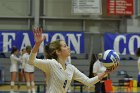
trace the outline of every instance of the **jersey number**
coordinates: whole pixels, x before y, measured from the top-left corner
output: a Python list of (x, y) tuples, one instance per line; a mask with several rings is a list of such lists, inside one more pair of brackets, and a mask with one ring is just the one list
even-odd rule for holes
[(65, 80), (64, 83), (63, 88), (65, 88), (67, 84), (67, 80)]

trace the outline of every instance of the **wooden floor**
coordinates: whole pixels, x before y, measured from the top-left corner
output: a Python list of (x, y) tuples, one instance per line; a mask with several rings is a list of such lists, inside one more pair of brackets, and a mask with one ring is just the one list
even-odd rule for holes
[[(118, 87), (114, 86), (113, 87), (113, 92), (110, 93), (140, 93), (140, 87), (132, 87), (132, 88), (117, 86)], [(75, 90), (74, 87), (71, 87), (71, 92), (69, 93), (94, 93), (94, 87), (93, 87), (89, 89), (87, 87), (83, 87), (83, 92), (80, 92), (80, 87), (75, 87)], [(1, 85), (0, 88), (0, 93), (10, 93), (7, 91), (10, 91), (10, 86), (8, 85)], [(27, 93), (26, 90), (26, 86), (24, 85), (22, 85), (19, 90), (16, 85), (15, 87), (15, 91), (18, 91), (18, 93)], [(43, 90), (44, 92), (44, 88), (42, 87), (40, 87), (39, 91), (36, 92), (39, 93), (44, 93)], [(37, 88), (36, 86), (36, 90), (39, 90)]]

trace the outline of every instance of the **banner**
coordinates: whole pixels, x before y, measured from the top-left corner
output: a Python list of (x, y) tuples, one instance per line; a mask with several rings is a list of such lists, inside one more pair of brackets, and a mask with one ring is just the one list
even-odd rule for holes
[(140, 33), (126, 34), (119, 34), (105, 33), (104, 36), (104, 48), (105, 50), (109, 49), (113, 49), (114, 50), (118, 53), (122, 55), (130, 54), (131, 55), (135, 55), (135, 53), (136, 49), (140, 47)]
[(102, 13), (102, 7), (101, 0), (72, 0), (72, 13), (77, 14), (90, 15), (88, 14), (101, 15)]
[[(16, 46), (20, 51), (23, 47), (24, 48), (28, 45), (33, 46), (34, 44), (34, 40), (32, 31), (0, 31), (0, 52), (10, 52), (12, 48), (12, 46)], [(43, 33), (43, 35), (47, 37), (46, 38), (42, 43), (39, 49), (39, 53), (42, 53), (43, 51), (43, 49), (44, 45), (55, 40), (60, 39), (65, 41), (70, 48), (71, 49), (71, 53), (77, 53), (75, 54), (83, 53), (84, 51), (84, 36), (83, 32), (73, 32), (75, 31), (71, 32), (57, 32), (59, 31), (55, 32), (55, 31), (48, 32), (49, 31)]]
[(133, 15), (134, 9), (133, 7), (134, 5), (133, 6), (134, 0), (107, 0), (107, 14), (110, 15), (131, 15), (129, 16)]

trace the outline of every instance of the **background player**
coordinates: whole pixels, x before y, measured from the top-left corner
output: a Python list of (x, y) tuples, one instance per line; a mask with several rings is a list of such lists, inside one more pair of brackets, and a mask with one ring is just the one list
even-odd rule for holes
[(25, 66), (24, 62), (23, 61), (23, 56), (26, 52), (26, 49), (24, 47), (21, 51), (20, 56), (21, 62), (19, 62), (18, 76), (18, 90), (20, 87), (20, 83), (24, 80), (25, 80), (24, 66)]
[[(98, 58), (93, 65), (93, 75), (96, 76), (104, 72), (105, 70), (106, 72), (106, 67), (102, 66), (104, 65), (99, 61), (99, 58), (102, 58), (102, 53), (99, 53), (98, 56)], [(104, 77), (102, 80), (95, 84), (95, 93), (106, 93), (105, 90), (104, 80), (107, 80), (107, 77)]]
[(138, 58), (137, 62), (138, 66), (138, 86), (140, 86), (140, 48), (137, 48), (136, 53), (136, 55)]
[(28, 93), (31, 93), (31, 89), (32, 89), (32, 93), (35, 93), (35, 89), (34, 76), (34, 66), (30, 65), (28, 62), (29, 57), (31, 50), (31, 46), (26, 46), (26, 52), (23, 56), (23, 62), (25, 63), (25, 67), (24, 68), (26, 81), (27, 89)]
[(10, 93), (14, 93), (14, 88), (16, 79), (17, 75), (16, 77), (18, 70), (18, 64), (16, 63), (21, 62), (21, 59), (16, 56), (20, 53), (19, 52), (18, 49), (14, 46), (12, 49), (10, 58), (11, 62), (10, 70), (11, 74), (11, 85), (10, 83), (11, 87)]

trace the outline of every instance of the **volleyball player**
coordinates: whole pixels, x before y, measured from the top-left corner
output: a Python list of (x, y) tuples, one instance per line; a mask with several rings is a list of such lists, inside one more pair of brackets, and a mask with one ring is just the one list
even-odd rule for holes
[(14, 93), (14, 88), (16, 79), (17, 75), (16, 77), (18, 70), (18, 64), (16, 63), (21, 62), (21, 59), (16, 56), (19, 54), (18, 48), (17, 50), (17, 47), (13, 46), (11, 53), (10, 59), (11, 61), (10, 71), (11, 75), (11, 83), (10, 84), (11, 88), (10, 93)]
[(138, 75), (140, 75), (140, 48), (137, 48), (136, 53), (137, 58), (138, 56), (138, 62), (137, 60), (138, 64)]
[(136, 55), (138, 58), (137, 62), (138, 66), (138, 86), (140, 86), (140, 48), (137, 48), (136, 53)]
[(19, 62), (18, 75), (18, 90), (20, 88), (20, 84), (25, 78), (24, 67), (25, 65), (22, 59), (23, 59), (23, 55), (26, 53), (26, 49), (24, 47), (21, 51), (19, 59), (20, 57), (21, 61)]
[(23, 56), (23, 62), (25, 63), (24, 72), (25, 72), (26, 84), (28, 93), (31, 93), (31, 91), (32, 89), (32, 93), (36, 93), (35, 92), (35, 88), (34, 77), (34, 66), (29, 64), (28, 61), (29, 56), (31, 51), (31, 46), (26, 46), (26, 52)]
[(45, 50), (46, 58), (48, 59), (36, 59), (36, 56), (40, 45), (45, 38), (46, 37), (42, 36), (42, 29), (38, 27), (39, 28), (37, 28), (33, 30), (34, 34), (35, 44), (29, 57), (29, 63), (40, 69), (45, 73), (46, 73), (47, 77), (46, 81), (47, 83), (47, 89), (46, 93), (66, 93), (68, 88), (69, 87), (72, 80), (76, 80), (88, 86), (90, 86), (98, 82), (107, 74), (111, 72), (107, 70), (101, 74), (96, 76), (92, 78), (89, 78), (78, 70), (76, 67), (71, 64), (66, 64), (67, 57), (70, 56), (70, 50), (69, 48), (63, 40), (57, 40), (50, 43), (45, 46)]
[[(99, 53), (98, 56), (98, 58), (93, 65), (93, 75), (96, 76), (103, 73), (105, 70), (106, 72), (106, 67), (104, 67), (102, 63), (99, 61), (99, 57), (100, 59), (102, 57), (102, 53)], [(105, 89), (104, 80), (107, 80), (107, 77), (104, 77), (102, 80), (95, 84), (95, 93), (106, 93)]]

